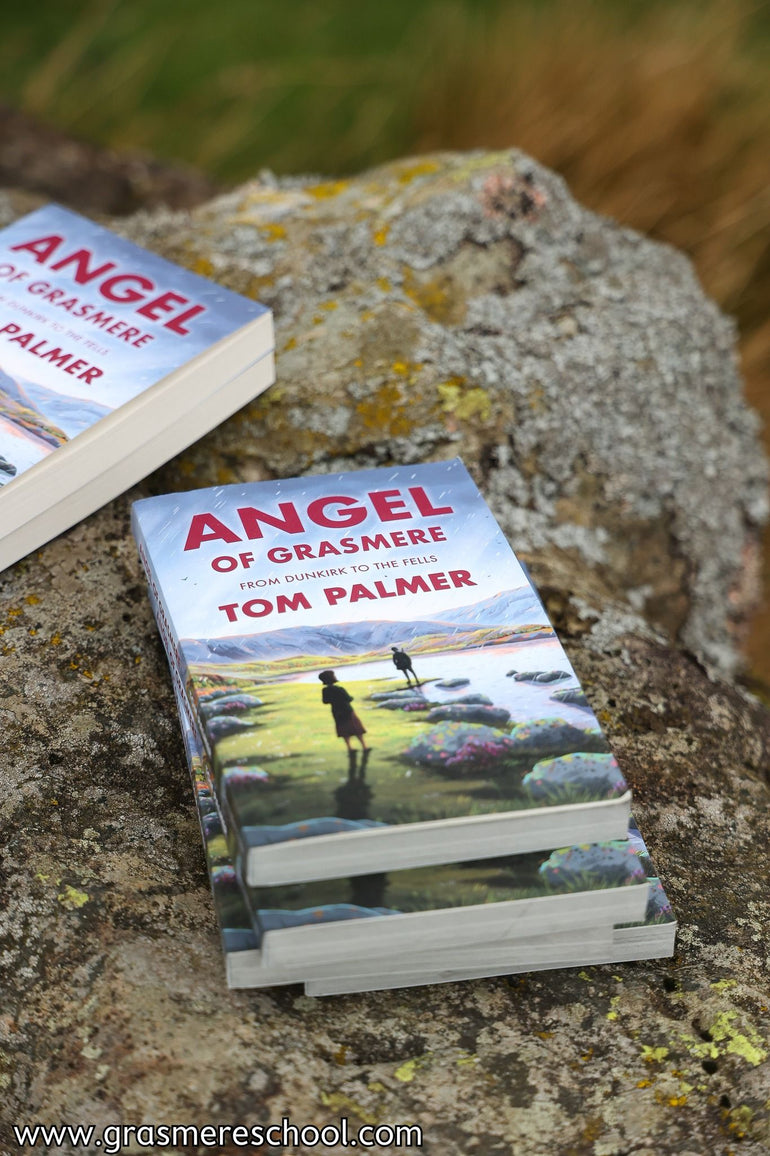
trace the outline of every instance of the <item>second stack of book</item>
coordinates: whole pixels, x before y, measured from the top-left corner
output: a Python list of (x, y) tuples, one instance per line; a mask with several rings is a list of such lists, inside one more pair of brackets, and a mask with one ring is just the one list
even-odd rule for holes
[(536, 593), (460, 460), (426, 465), (232, 486), (147, 499), (134, 506), (134, 528), (174, 680), (231, 986), (262, 986), (302, 981), (312, 995), (672, 954), (676, 923), (630, 812), (630, 791)]

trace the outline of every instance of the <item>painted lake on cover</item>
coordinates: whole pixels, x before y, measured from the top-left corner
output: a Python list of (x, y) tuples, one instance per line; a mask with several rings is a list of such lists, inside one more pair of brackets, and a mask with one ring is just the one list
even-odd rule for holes
[[(301, 835), (351, 829), (343, 824), (402, 823), (612, 798), (627, 789), (590, 708), (561, 698), (581, 698), (579, 684), (558, 640), (552, 637), (451, 650), (411, 652), (414, 672), (421, 685), (408, 687), (405, 674), (395, 668), (387, 647), (381, 659), (358, 662), (348, 654), (322, 658), (312, 668), (268, 677), (263, 662), (250, 678), (249, 666), (240, 665), (197, 680), (198, 709), (214, 756), (215, 772), (237, 826), (250, 829), (254, 844), (298, 836), (292, 825), (303, 824)], [(358, 720), (339, 727), (318, 675), (332, 669)], [(334, 817), (344, 825), (327, 829)]]
[[(472, 651), (453, 651), (413, 656), (414, 671), (419, 680), (433, 680), (424, 691), (431, 701), (452, 702), (467, 692), (485, 694), (495, 705), (508, 706), (515, 722), (523, 722), (555, 714), (584, 727), (591, 716), (587, 708), (556, 701), (551, 698), (554, 691), (576, 688), (579, 684), (558, 640), (554, 638)], [(344, 683), (382, 679), (384, 691), (392, 681), (394, 689), (406, 687), (405, 679), (389, 657), (382, 660), (338, 667), (338, 678)], [(569, 678), (550, 684), (516, 682), (507, 673), (513, 669), (522, 672), (561, 670), (569, 673)], [(453, 689), (440, 687), (435, 683), (466, 678), (470, 680), (467, 686)], [(317, 671), (299, 676), (295, 681), (319, 684)], [(515, 694), (515, 707), (510, 703)]]

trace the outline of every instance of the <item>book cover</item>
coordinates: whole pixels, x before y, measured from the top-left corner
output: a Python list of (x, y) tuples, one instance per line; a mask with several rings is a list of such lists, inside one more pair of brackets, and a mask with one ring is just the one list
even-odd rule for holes
[[(262, 317), (269, 321), (268, 309), (151, 253), (66, 209), (52, 204), (22, 218), (0, 232), (0, 485), (7, 485), (58, 449), (236, 331)], [(266, 330), (264, 342), (255, 342), (251, 362), (255, 362), (272, 348), (272, 338)]]
[[(249, 883), (277, 883), (366, 871), (372, 864), (409, 867), (455, 858), (552, 847), (560, 841), (624, 837), (628, 818), (628, 787), (533, 587), (460, 460), (434, 464), (225, 487), (153, 498), (134, 504), (134, 527), (170, 659), (187, 689), (212, 766), (214, 785)], [(394, 860), (384, 864), (385, 841), (401, 835)], [(265, 874), (266, 862), (279, 863), (281, 868)], [(356, 867), (336, 856), (356, 856)]]

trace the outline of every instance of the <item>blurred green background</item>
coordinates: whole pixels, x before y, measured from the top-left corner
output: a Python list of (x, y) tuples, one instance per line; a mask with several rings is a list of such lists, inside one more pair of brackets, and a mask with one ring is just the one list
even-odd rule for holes
[[(355, 0), (118, 0), (5, 0), (0, 55), (0, 99), (72, 134), (117, 149), (139, 150), (201, 168), (223, 184), (248, 179), (265, 166), (279, 172), (349, 173), (396, 156), (434, 149), (519, 146), (564, 175), (580, 201), (676, 246), (691, 254), (705, 287), (738, 322), (749, 398), (770, 425), (770, 186), (767, 175), (770, 114), (770, 8), (766, 0), (394, 0), (376, 4)], [(754, 662), (770, 675), (770, 618), (767, 613), (749, 644)]]

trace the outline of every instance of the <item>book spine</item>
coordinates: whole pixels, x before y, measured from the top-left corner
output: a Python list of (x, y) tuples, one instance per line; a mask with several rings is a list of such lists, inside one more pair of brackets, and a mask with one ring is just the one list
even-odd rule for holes
[[(211, 794), (217, 820), (224, 833), (224, 826), (216, 799), (211, 791), (205, 756), (201, 749), (196, 731), (188, 722), (182, 703), (178, 702), (180, 712), (181, 730), (203, 845), (215, 913), (228, 977), (230, 973), (229, 957), (244, 951), (258, 952), (261, 934), (255, 923), (248, 897), (237, 875), (235, 876), (240, 896), (240, 908), (233, 909), (233, 896), (230, 894), (227, 912), (215, 883), (215, 868), (232, 868), (232, 863), (228, 855), (217, 853), (216, 859), (211, 846), (216, 833), (207, 829), (200, 785)], [(232, 924), (235, 929), (236, 945), (230, 940), (233, 935)]]
[(184, 739), (185, 721), (200, 747), (201, 763), (214, 799), (232, 859), (234, 869), (257, 936), (261, 939), (263, 932), (258, 915), (251, 902), (245, 880), (245, 849), (241, 841), (238, 825), (232, 821), (232, 816), (223, 792), (219, 790), (216, 780), (210, 751), (206, 742), (206, 737), (195, 707), (191, 701), (186, 688), (186, 667), (173, 625), (145, 547), (145, 542), (139, 526), (135, 521), (134, 529), (140, 556), (147, 580), (149, 598), (166, 654), (179, 713), (185, 717), (182, 726)]

